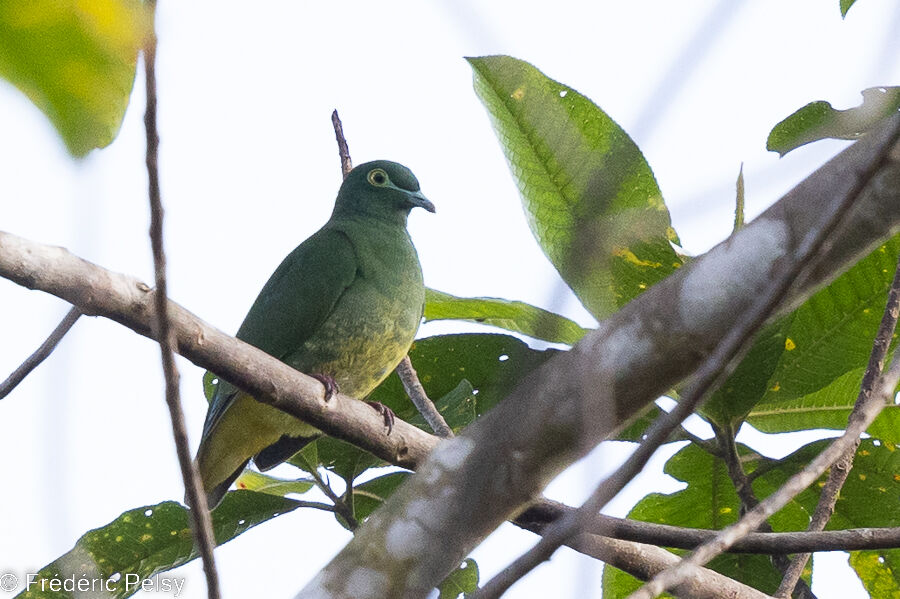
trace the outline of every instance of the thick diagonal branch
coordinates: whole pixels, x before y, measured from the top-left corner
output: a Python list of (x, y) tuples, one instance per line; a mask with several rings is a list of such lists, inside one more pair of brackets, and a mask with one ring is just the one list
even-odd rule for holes
[(504, 401), (454, 439), (444, 442), (421, 468), (359, 530), (345, 548), (297, 597), (348, 597), (348, 583), (358, 574), (379, 580), (364, 597), (423, 596), (504, 520), (520, 509), (558, 473), (621, 428), (664, 391), (696, 369), (733, 325), (734, 316), (749, 309), (805, 241), (823, 225), (821, 215), (833, 213), (852, 194), (853, 206), (812, 267), (796, 282), (779, 311), (798, 302), (900, 227), (900, 151), (895, 149), (900, 131), (900, 115), (829, 162), (745, 228), (684, 269), (648, 290), (583, 338), (571, 351), (558, 355), (527, 376)]

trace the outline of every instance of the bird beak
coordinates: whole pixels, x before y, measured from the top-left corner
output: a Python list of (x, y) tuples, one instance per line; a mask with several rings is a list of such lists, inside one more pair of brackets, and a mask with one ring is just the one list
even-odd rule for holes
[(407, 192), (408, 201), (411, 207), (420, 207), (432, 213), (435, 213), (435, 207), (432, 202), (427, 199), (419, 190), (414, 192)]

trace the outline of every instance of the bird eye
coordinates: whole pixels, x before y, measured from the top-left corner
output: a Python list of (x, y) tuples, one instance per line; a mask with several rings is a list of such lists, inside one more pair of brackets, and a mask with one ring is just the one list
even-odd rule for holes
[(385, 171), (379, 168), (376, 168), (369, 172), (367, 176), (368, 181), (373, 185), (380, 186), (386, 185), (389, 181), (387, 174)]

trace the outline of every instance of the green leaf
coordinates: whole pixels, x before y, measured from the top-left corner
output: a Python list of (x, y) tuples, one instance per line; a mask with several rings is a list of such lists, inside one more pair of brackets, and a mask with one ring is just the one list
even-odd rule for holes
[[(653, 493), (646, 496), (633, 508), (628, 517), (636, 520), (696, 528), (721, 529), (737, 520), (739, 516), (739, 501), (728, 475), (725, 463), (692, 445), (688, 445), (670, 458), (665, 467), (665, 473), (688, 484), (683, 490), (670, 494)], [(770, 594), (776, 590), (780, 582), (780, 575), (766, 556), (739, 554), (724, 554), (709, 564), (710, 568)], [(627, 596), (638, 584), (634, 578), (616, 569), (606, 567), (603, 576), (603, 596), (613, 598)]]
[[(873, 341), (881, 320), (900, 251), (900, 236), (896, 236), (856, 264), (828, 286), (815, 294), (794, 312), (785, 336), (778, 363), (771, 375), (762, 398), (754, 407), (749, 416), (754, 425), (758, 423), (768, 431), (835, 426), (832, 413), (836, 407), (850, 408), (855, 401), (864, 368), (868, 361)], [(806, 409), (815, 405), (824, 409), (814, 411)], [(777, 416), (780, 409), (785, 409), (782, 418)], [(765, 424), (760, 420), (763, 415), (768, 416)], [(834, 383), (832, 391), (825, 389)]]
[(287, 480), (271, 476), (254, 471), (250, 469), (245, 469), (235, 483), (238, 488), (283, 497), (289, 493), (303, 494), (310, 490), (315, 484), (314, 480), (308, 479), (303, 479)]
[(70, 153), (80, 157), (93, 149), (109, 145), (118, 133), (129, 99), (135, 75), (138, 50), (142, 43), (148, 23), (142, 3), (137, 0), (3, 0), (0, 4), (0, 75), (18, 87), (50, 120), (62, 137)]
[(411, 475), (407, 472), (394, 472), (373, 479), (354, 487), (354, 515), (359, 521), (363, 521), (373, 512), (380, 507), (389, 496)]
[(208, 403), (211, 402), (215, 394), (219, 379), (217, 375), (210, 371), (206, 371), (203, 376), (202, 380), (204, 395)]
[[(30, 599), (46, 598), (63, 599), (74, 598), (77, 593), (50, 590), (51, 581), (74, 577), (75, 582), (81, 579), (108, 584), (106, 597), (121, 598), (130, 596), (140, 589), (140, 582), (192, 560), (197, 556), (190, 528), (188, 510), (176, 502), (168, 501), (156, 505), (146, 506), (125, 512), (111, 523), (88, 532), (79, 539), (73, 549), (39, 571), (29, 590), (17, 596)], [(295, 510), (298, 504), (290, 500), (252, 491), (237, 491), (226, 495), (221, 505), (212, 512), (213, 527), (217, 544), (223, 544), (253, 527), (280, 514)]]
[[(747, 421), (761, 432), (773, 433), (820, 428), (842, 430), (846, 428), (849, 416), (857, 398), (865, 368), (861, 367), (850, 371), (837, 378), (830, 384), (820, 390), (792, 400), (768, 402), (757, 404), (748, 415)], [(900, 444), (900, 406), (890, 405), (885, 407), (866, 432), (873, 437), (895, 444)]]
[(670, 245), (679, 242), (650, 167), (633, 141), (612, 119), (587, 98), (571, 88), (550, 79), (528, 63), (506, 56), (468, 58), (474, 73), (474, 87), (489, 114), (519, 188), (529, 225), (546, 255), (590, 312), (601, 320), (682, 265), (682, 259)]
[(806, 105), (777, 124), (770, 133), (767, 142), (767, 150), (778, 152), (781, 156), (805, 144), (827, 138), (855, 140), (900, 109), (900, 87), (876, 87), (862, 90), (863, 102), (860, 106), (844, 110), (837, 110), (827, 101), (817, 101)]
[(765, 394), (769, 380), (778, 363), (785, 346), (788, 331), (793, 318), (793, 314), (781, 318), (763, 328), (757, 335), (750, 349), (725, 382), (715, 390), (711, 397), (701, 409), (702, 414), (719, 425), (737, 428), (740, 423)]
[(479, 577), (479, 572), (477, 564), (474, 559), (468, 558), (441, 583), (438, 588), (440, 592), (439, 599), (457, 599), (461, 596), (465, 596), (476, 591), (478, 587)]
[[(900, 493), (900, 454), (894, 445), (867, 438), (861, 442), (854, 459), (854, 465), (839, 495), (832, 518), (827, 526), (829, 530), (876, 527), (900, 527), (900, 513), (897, 509), (897, 498)], [(900, 548), (859, 552), (851, 552), (850, 562), (872, 597), (900, 597)], [(772, 492), (792, 474), (798, 471), (827, 446), (830, 440), (813, 442), (779, 461), (776, 468), (764, 475), (765, 493)], [(794, 500), (808, 513), (812, 513), (824, 481), (820, 480), (812, 489), (808, 489)], [(754, 484), (754, 489), (761, 490), (758, 485)], [(795, 529), (806, 528), (805, 524)]]
[(848, 11), (852, 7), (856, 0), (840, 0), (840, 9), (842, 17), (846, 17)]
[(481, 297), (475, 298), (463, 298), (426, 288), (426, 302), (424, 314), (426, 322), (438, 320), (464, 320), (493, 326), (550, 342), (573, 345), (589, 330), (562, 316), (522, 302), (502, 299)]

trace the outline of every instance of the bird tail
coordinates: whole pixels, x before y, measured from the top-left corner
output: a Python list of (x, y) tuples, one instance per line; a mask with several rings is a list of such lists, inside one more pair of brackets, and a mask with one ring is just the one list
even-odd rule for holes
[(321, 435), (317, 435), (300, 437), (293, 437), (285, 435), (280, 438), (277, 442), (265, 448), (254, 456), (254, 464), (262, 471), (266, 471), (282, 463), (287, 460)]

